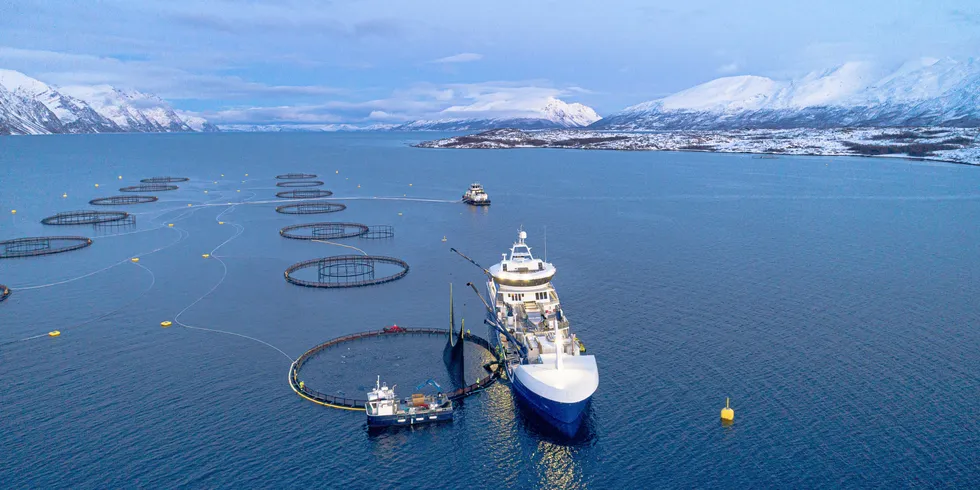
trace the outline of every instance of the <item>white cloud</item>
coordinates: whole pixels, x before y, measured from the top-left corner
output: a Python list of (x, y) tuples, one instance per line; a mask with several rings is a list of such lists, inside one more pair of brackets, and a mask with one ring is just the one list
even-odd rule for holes
[(723, 74), (729, 74), (734, 73), (739, 70), (739, 66), (736, 62), (732, 62), (719, 66), (716, 70), (717, 72)]
[(470, 53), (462, 53), (433, 60), (429, 63), (454, 63), (471, 62), (480, 60), (483, 58), (483, 54), (474, 53)]

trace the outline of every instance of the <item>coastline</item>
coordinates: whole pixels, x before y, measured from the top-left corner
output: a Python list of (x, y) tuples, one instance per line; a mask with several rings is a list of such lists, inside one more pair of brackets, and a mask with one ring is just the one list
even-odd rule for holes
[(913, 128), (768, 129), (717, 131), (620, 132), (563, 129), (559, 130), (527, 131), (512, 129), (500, 129), (421, 142), (411, 145), (418, 148), (453, 149), (501, 149), (534, 148), (634, 151), (673, 151), (719, 153), (735, 153), (772, 156), (818, 156), (899, 158), (914, 161), (928, 161), (980, 166), (980, 128), (951, 128), (921, 127)]

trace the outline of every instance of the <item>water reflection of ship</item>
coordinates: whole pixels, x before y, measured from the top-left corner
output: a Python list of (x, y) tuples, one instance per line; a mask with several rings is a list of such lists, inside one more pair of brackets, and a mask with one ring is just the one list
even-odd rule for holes
[(450, 284), (450, 326), (448, 338), (443, 353), (443, 359), (449, 373), (452, 382), (454, 386), (459, 387), (465, 386), (464, 365), (464, 328), (462, 322), (458, 334), (455, 331), (454, 304), (452, 288), (452, 284)]

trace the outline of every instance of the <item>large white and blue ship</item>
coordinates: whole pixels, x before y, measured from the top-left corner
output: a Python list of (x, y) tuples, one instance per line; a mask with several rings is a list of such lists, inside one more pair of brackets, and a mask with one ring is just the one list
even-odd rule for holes
[(488, 321), (495, 325), (490, 334), (502, 352), (506, 371), (514, 392), (534, 410), (562, 432), (573, 433), (578, 430), (591, 398), (598, 386), (598, 369), (594, 355), (585, 355), (584, 345), (571, 330), (569, 321), (562, 309), (557, 292), (551, 282), (557, 270), (554, 265), (534, 257), (526, 243), (527, 233), (521, 230), (517, 241), (498, 263), (490, 267), (487, 287), (491, 306)]

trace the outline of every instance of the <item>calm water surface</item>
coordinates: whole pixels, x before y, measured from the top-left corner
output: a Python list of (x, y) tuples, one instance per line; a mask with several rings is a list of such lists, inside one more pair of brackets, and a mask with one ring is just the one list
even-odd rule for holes
[[(763, 161), (743, 155), (638, 152), (421, 150), (406, 145), (433, 134), (197, 134), (0, 137), (0, 238), (75, 233), (95, 238), (93, 247), (63, 255), (0, 261), (0, 282), (15, 290), (0, 311), (0, 488), (251, 487), (417, 487), (528, 488), (976, 486), (980, 483), (980, 225), (980, 168), (883, 159), (789, 157)], [(482, 308), (464, 283), (481, 279), (480, 271), (449, 252), (453, 245), (488, 266), (507, 250), (522, 224), (536, 253), (545, 254), (560, 269), (555, 282), (569, 317), (600, 365), (600, 383), (583, 432), (570, 440), (540, 429), (502, 383), (465, 402), (451, 425), (368, 435), (362, 413), (326, 409), (298, 398), (285, 383), (290, 358), (329, 338), (391, 324), (445, 327), (449, 281), (457, 285), (457, 316), (482, 335)], [(407, 278), (384, 286), (333, 292), (288, 285), (281, 274), (294, 261), (355, 251), (338, 246), (279, 238), (280, 227), (315, 220), (395, 225), (394, 240), (339, 240), (370, 253), (400, 257), (412, 265)], [(325, 390), (358, 394), (379, 374), (398, 382), (404, 396), (427, 377), (446, 382), (437, 339), (358, 343), (348, 358), (334, 352), (310, 364), (305, 376)], [(154, 203), (121, 207), (138, 215), (135, 230), (41, 227), (39, 219), (59, 211), (91, 208), (86, 201), (158, 174), (192, 178)], [(276, 173), (315, 172), (349, 209), (333, 215), (289, 216), (274, 212)], [(453, 203), (473, 179), (483, 182), (495, 203), (487, 210)], [(178, 315), (184, 324), (245, 335), (269, 344), (224, 333), (158, 325)], [(722, 428), (717, 416), (728, 396), (737, 414), (734, 425)], [(62, 336), (26, 339), (59, 329)]]

